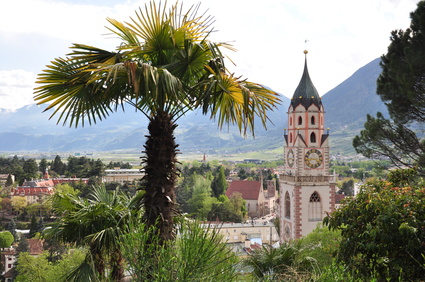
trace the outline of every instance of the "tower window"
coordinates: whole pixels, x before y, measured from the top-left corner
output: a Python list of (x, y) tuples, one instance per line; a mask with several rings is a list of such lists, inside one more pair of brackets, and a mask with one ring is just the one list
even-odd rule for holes
[(312, 132), (310, 136), (310, 142), (312, 143), (316, 143), (316, 136), (314, 132)]
[(292, 126), (292, 117), (290, 117), (289, 122), (290, 126)]
[(293, 141), (292, 139), (293, 139), (292, 133), (290, 133), (289, 138), (290, 143), (294, 142)]
[(316, 191), (312, 193), (310, 197), (308, 211), (309, 217), (309, 221), (321, 221), (322, 219), (322, 205), (320, 197), (320, 196)]
[(289, 219), (290, 219), (291, 215), (290, 209), (291, 211), (290, 201), (290, 197), (288, 192), (286, 192), (285, 195), (285, 217)]
[(312, 116), (311, 119), (311, 124), (314, 125), (315, 125), (315, 116)]
[(301, 125), (302, 123), (302, 119), (301, 115), (298, 119), (298, 125)]

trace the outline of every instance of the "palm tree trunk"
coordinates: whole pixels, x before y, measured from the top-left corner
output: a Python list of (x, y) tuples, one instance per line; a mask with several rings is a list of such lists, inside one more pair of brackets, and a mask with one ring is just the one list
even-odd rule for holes
[(123, 265), (124, 260), (120, 249), (118, 248), (117, 248), (114, 253), (111, 257), (111, 277), (112, 281), (121, 281), (122, 278), (124, 278), (124, 269)]
[(154, 226), (159, 235), (160, 240), (160, 244), (164, 244), (166, 241), (173, 240), (175, 236), (173, 225), (173, 218), (175, 214), (175, 194), (174, 192), (177, 175), (176, 165), (177, 161), (177, 146), (175, 142), (174, 131), (177, 126), (174, 122), (171, 114), (160, 111), (154, 116), (150, 118), (148, 127), (149, 133), (144, 149), (145, 148), (142, 164), (146, 174), (143, 178), (143, 188), (146, 192), (143, 199), (143, 203), (145, 210), (144, 218), (148, 227)]

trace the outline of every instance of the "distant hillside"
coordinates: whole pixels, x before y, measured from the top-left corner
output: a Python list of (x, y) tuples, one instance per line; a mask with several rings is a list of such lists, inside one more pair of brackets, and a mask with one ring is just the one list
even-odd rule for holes
[[(43, 107), (31, 105), (12, 112), (0, 109), (0, 151), (8, 152), (15, 151), (68, 152), (83, 151), (87, 152), (100, 151), (131, 150), (141, 152), (147, 132), (147, 120), (143, 114), (135, 112), (129, 108), (125, 113), (121, 112), (114, 113), (104, 120), (94, 125), (76, 129), (56, 124), (56, 119), (48, 120), (50, 113), (42, 113)], [(249, 135), (246, 139), (241, 136), (235, 126), (224, 127), (220, 132), (215, 121), (210, 119), (198, 112), (190, 112), (178, 120), (178, 126), (176, 130), (176, 140), (182, 153), (187, 152), (195, 152), (211, 154), (216, 153), (231, 153), (272, 150), (283, 147), (283, 130), (287, 125), (287, 118), (286, 114), (290, 100), (282, 95), (282, 104), (274, 111), (269, 113), (268, 131), (264, 130), (257, 120), (255, 139)], [(352, 154), (351, 139), (361, 130), (366, 119), (366, 114), (374, 114), (378, 111), (386, 113), (385, 106), (376, 94), (376, 80), (380, 71), (378, 58), (360, 69), (334, 89), (322, 96), (326, 112), (325, 126), (330, 128), (332, 153)]]
[(352, 138), (356, 135), (363, 129), (367, 114), (376, 115), (377, 112), (382, 112), (386, 117), (388, 113), (385, 105), (376, 93), (376, 82), (381, 72), (381, 67), (379, 66), (380, 58), (374, 60), (358, 70), (351, 76), (336, 87), (324, 95), (322, 100), (324, 104), (326, 115), (325, 121), (326, 127), (330, 127), (332, 152), (333, 153), (339, 152), (345, 154), (350, 153), (354, 153), (352, 146)]

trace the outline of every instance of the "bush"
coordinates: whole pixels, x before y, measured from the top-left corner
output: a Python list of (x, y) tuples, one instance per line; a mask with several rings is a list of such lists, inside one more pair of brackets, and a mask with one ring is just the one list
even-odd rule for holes
[(184, 221), (178, 224), (178, 235), (176, 240), (164, 246), (158, 245), (158, 235), (154, 233), (154, 229), (147, 229), (144, 224), (133, 224), (126, 233), (122, 235), (122, 252), (129, 265), (129, 271), (131, 276), (137, 281), (231, 281), (235, 281), (238, 257), (223, 243), (217, 229), (205, 227), (198, 223), (193, 223)]
[(341, 207), (324, 220), (331, 228), (341, 230), (342, 237), (339, 249), (338, 259), (345, 264), (356, 278), (368, 280), (374, 277), (380, 280), (402, 281), (414, 281), (425, 277), (425, 190), (424, 185), (414, 169), (392, 171), (388, 177), (388, 181), (375, 181), (366, 183), (356, 197), (347, 200)]

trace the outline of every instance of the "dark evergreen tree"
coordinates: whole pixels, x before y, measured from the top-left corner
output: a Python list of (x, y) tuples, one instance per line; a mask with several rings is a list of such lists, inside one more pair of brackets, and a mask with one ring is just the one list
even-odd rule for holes
[(48, 163), (46, 159), (44, 158), (42, 158), (38, 166), (39, 167), (39, 171), (43, 174), (46, 170), (48, 167)]
[(37, 223), (36, 229), (36, 233), (40, 233), (40, 234), (44, 231), (45, 227), (44, 223), (43, 218), (40, 218)]
[(29, 244), (27, 238), (24, 236), (22, 236), (21, 240), (20, 240), (16, 249), (16, 251), (18, 254), (22, 252), (29, 252), (30, 250)]
[(213, 196), (217, 198), (221, 195), (225, 193), (228, 187), (228, 182), (227, 184), (224, 168), (223, 166), (219, 166), (216, 170), (216, 175), (215, 173), (214, 178), (211, 184), (211, 187), (213, 192)]
[(377, 80), (377, 93), (386, 104), (392, 120), (386, 118), (379, 112), (376, 118), (368, 115), (364, 130), (353, 139), (353, 145), (357, 152), (369, 158), (388, 158), (397, 166), (417, 166), (420, 174), (425, 175), (425, 143), (416, 134), (416, 128), (411, 126), (425, 123), (425, 5), (425, 1), (419, 1), (416, 10), (410, 14), (411, 20), (410, 28), (404, 30), (396, 30), (391, 33), (391, 41), (386, 54), (381, 57), (382, 72)]
[(63, 163), (59, 155), (56, 155), (56, 156), (52, 163), (51, 164), (51, 170), (52, 170), (58, 174), (61, 175), (65, 174), (66, 166), (67, 165)]
[(29, 238), (33, 238), (36, 235), (37, 231), (37, 221), (35, 215), (33, 214), (31, 218), (30, 226), (29, 237)]
[(13, 179), (11, 174), (8, 174), (7, 181), (6, 179), (5, 187), (9, 187), (13, 185), (14, 184)]
[(23, 169), (24, 173), (23, 177), (28, 180), (35, 179), (37, 179), (39, 175), (38, 172), (38, 165), (36, 161), (37, 160), (30, 158), (32, 159), (25, 160), (23, 165)]
[(7, 227), (7, 231), (8, 231), (13, 235), (15, 242), (18, 240), (18, 235), (16, 229), (16, 224), (13, 218), (12, 218)]

